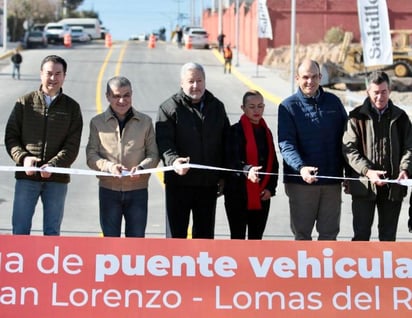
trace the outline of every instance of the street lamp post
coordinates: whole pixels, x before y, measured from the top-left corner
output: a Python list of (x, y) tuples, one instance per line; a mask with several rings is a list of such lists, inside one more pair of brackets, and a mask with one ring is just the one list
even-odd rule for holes
[(194, 0), (191, 0), (190, 3), (190, 11), (189, 9), (190, 15), (190, 23), (193, 27), (195, 24), (195, 16), (194, 11), (195, 13), (194, 9), (195, 5)]
[(203, 15), (204, 5), (203, 0), (200, 0), (200, 23), (199, 25), (203, 27)]
[(181, 0), (175, 0), (176, 3), (177, 1), (177, 23), (181, 28), (182, 24), (181, 26), (182, 20), (182, 15), (180, 9), (180, 3), (183, 1)]

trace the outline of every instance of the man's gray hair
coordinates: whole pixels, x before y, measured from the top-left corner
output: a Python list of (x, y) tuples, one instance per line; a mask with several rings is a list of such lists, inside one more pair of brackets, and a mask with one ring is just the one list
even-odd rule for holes
[(205, 77), (205, 72), (203, 66), (197, 63), (193, 62), (189, 62), (185, 64), (184, 64), (181, 69), (181, 73), (180, 74), (182, 80), (186, 73), (186, 72), (190, 70), (197, 70), (201, 72), (203, 76), (204, 79)]
[(387, 83), (389, 88), (390, 88), (391, 84), (390, 78), (389, 78), (388, 74), (383, 71), (382, 71), (376, 70), (378, 71), (372, 71), (367, 77), (367, 83), (368, 89), (372, 83), (373, 84), (379, 85), (385, 82)]
[(115, 76), (108, 80), (106, 88), (106, 92), (107, 94), (111, 93), (111, 87), (121, 88), (122, 87), (128, 87), (133, 88), (129, 79), (123, 76)]

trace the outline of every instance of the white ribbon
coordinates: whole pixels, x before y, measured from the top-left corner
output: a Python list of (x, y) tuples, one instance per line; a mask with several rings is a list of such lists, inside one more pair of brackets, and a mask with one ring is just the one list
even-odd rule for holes
[[(52, 173), (79, 175), (102, 176), (119, 177), (119, 175), (106, 172), (91, 170), (69, 168), (47, 167), (46, 168), (32, 167), (27, 168), (19, 166), (0, 166), (0, 171), (10, 172), (23, 171), (35, 171), (39, 172), (44, 171)], [(146, 169), (141, 170), (137, 170), (132, 174), (127, 170), (122, 171), (120, 177), (143, 174), (163, 172), (168, 171), (172, 171), (176, 169), (190, 168), (197, 169), (244, 173), (245, 171), (212, 166), (189, 163), (185, 163), (175, 166), (169, 166)], [(400, 180), (390, 179), (383, 179), (387, 183), (391, 183), (398, 184), (409, 187), (412, 187), (412, 179), (404, 179)], [(321, 179), (328, 179), (360, 181), (367, 178), (359, 178), (337, 177), (316, 175), (316, 178)], [(259, 172), (260, 175), (279, 175), (281, 174), (271, 173)], [(295, 176), (300, 177), (300, 174), (288, 174), (288, 176)]]

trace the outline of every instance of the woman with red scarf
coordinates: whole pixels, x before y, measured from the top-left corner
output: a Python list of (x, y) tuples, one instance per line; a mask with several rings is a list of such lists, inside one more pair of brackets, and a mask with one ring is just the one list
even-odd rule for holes
[(241, 107), (243, 113), (239, 122), (231, 126), (226, 143), (226, 167), (237, 171), (228, 173), (225, 179), (225, 187), (224, 191), (226, 212), (230, 228), (231, 239), (246, 239), (246, 232), (248, 239), (258, 240), (262, 238), (266, 226), (270, 205), (270, 198), (275, 195), (278, 178), (279, 165), (276, 156), (272, 134), (263, 117), (265, 104), (262, 95), (257, 91), (253, 90), (245, 93)]

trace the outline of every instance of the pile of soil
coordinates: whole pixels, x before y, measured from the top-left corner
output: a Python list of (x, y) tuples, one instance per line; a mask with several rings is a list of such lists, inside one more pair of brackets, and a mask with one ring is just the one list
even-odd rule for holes
[[(315, 60), (321, 65), (329, 61), (336, 62), (338, 59), (341, 45), (321, 42), (307, 45), (297, 45), (295, 56), (296, 64), (299, 64), (303, 59), (308, 58)], [(280, 76), (286, 79), (290, 79), (290, 74), (289, 70), (291, 54), (290, 53), (290, 46), (283, 46), (281, 47), (269, 49), (263, 63), (264, 66), (276, 69)], [(394, 76), (392, 72), (388, 70), (388, 75), (391, 75), (392, 85), (391, 99), (395, 104), (411, 106), (412, 109), (412, 77), (407, 77), (401, 78)], [(344, 103), (348, 102), (347, 99), (349, 89), (345, 84), (339, 85), (339, 84), (329, 89), (338, 95)], [(359, 96), (360, 100), (366, 96), (364, 88), (350, 91), (351, 96)]]

